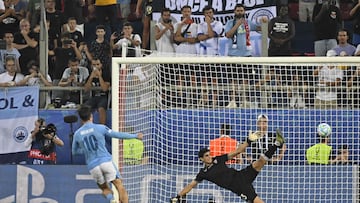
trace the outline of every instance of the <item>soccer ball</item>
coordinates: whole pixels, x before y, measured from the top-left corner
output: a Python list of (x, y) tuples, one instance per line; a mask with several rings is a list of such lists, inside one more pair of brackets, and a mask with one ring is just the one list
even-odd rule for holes
[(329, 125), (326, 123), (322, 123), (318, 125), (317, 129), (318, 135), (320, 135), (322, 137), (328, 137), (331, 133), (331, 129), (330, 125)]

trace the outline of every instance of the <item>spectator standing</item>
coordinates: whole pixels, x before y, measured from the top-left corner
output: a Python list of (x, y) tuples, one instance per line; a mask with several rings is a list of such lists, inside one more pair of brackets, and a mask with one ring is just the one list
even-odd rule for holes
[(106, 112), (108, 105), (108, 97), (110, 84), (111, 80), (110, 73), (109, 69), (104, 69), (102, 65), (100, 60), (96, 58), (95, 58), (91, 61), (92, 67), (92, 71), (85, 84), (85, 90), (89, 92), (91, 87), (99, 87), (102, 89), (100, 90), (92, 90), (92, 96), (87, 100), (85, 104), (89, 105), (92, 109), (97, 109), (99, 113), (99, 123), (102, 124), (106, 125)]
[(337, 40), (338, 38), (338, 45), (331, 49), (335, 51), (337, 56), (353, 56), (355, 53), (356, 49), (353, 45), (348, 43), (349, 38), (348, 31), (344, 29), (342, 29), (338, 31)]
[[(348, 43), (349, 38), (348, 31), (344, 29), (341, 29), (338, 33), (338, 45), (332, 49), (336, 54), (338, 56), (352, 56), (357, 53), (356, 52), (356, 48), (352, 45)], [(343, 71), (343, 77), (342, 84), (338, 86), (342, 86), (346, 87), (346, 83), (351, 76), (352, 69), (351, 66), (346, 66), (342, 65), (337, 67)], [(347, 106), (348, 102), (348, 91), (344, 88), (338, 90), (338, 104), (340, 105)]]
[(349, 14), (352, 18), (353, 19), (352, 26), (353, 33), (352, 38), (352, 44), (356, 46), (359, 44), (360, 44), (360, 1), (358, 0), (354, 0), (354, 4), (352, 9), (351, 9)]
[(119, 11), (120, 13), (120, 18), (125, 22), (126, 22), (129, 15), (131, 11), (130, 5), (131, 1), (132, 0), (117, 0), (118, 13)]
[(27, 16), (26, 18), (30, 24), (31, 28), (35, 27), (36, 24), (38, 24), (38, 16), (40, 16), (41, 6), (40, 0), (28, 0), (28, 8), (26, 16)]
[(19, 59), (19, 63), (20, 65), (21, 71), (23, 74), (27, 74), (27, 68), (26, 70), (27, 65), (30, 60), (38, 60), (39, 53), (38, 50), (39, 34), (34, 32), (30, 29), (30, 24), (28, 20), (24, 19), (23, 18), (20, 22), (20, 32), (15, 33), (14, 36), (14, 47), (19, 50), (19, 51), (21, 55)]
[[(116, 33), (113, 33), (110, 38), (110, 45), (112, 48), (112, 50), (119, 50), (121, 56), (122, 44), (125, 43), (128, 45), (129, 49), (127, 49), (127, 56), (130, 57), (141, 57), (141, 50), (140, 46), (141, 42), (141, 37), (137, 34), (133, 34), (133, 28), (131, 24), (132, 23), (125, 23), (123, 26), (122, 32), (120, 36), (117, 36)], [(118, 37), (121, 38), (115, 43), (114, 44), (114, 40)]]
[(80, 42), (79, 50), (81, 55), (80, 63), (80, 67), (81, 66), (85, 67), (89, 69), (89, 71), (90, 73), (92, 69), (91, 68), (91, 61), (93, 57), (92, 56), (90, 52), (86, 43), (87, 42)]
[(141, 17), (141, 14), (143, 14), (142, 20), (143, 24), (143, 28), (142, 39), (143, 39), (141, 47), (143, 49), (149, 49), (150, 30), (150, 22), (152, 18), (152, 0), (137, 0), (136, 10), (135, 12), (137, 17)]
[(98, 58), (99, 58), (104, 67), (111, 67), (111, 59), (112, 53), (110, 45), (108, 41), (106, 40), (105, 39), (105, 33), (106, 35), (105, 26), (103, 25), (97, 25), (96, 28), (96, 34), (97, 38), (93, 41), (91, 42), (89, 50), (93, 57)]
[[(234, 9), (234, 13), (235, 15), (234, 19), (227, 21), (225, 28), (225, 35), (228, 39), (228, 56), (243, 56), (247, 57), (252, 55), (251, 51), (252, 51), (251, 43), (250, 38), (250, 31), (259, 29), (259, 27), (252, 22), (245, 19), (245, 6), (242, 4), (237, 4)], [(264, 23), (268, 21), (264, 18), (260, 19)]]
[(85, 20), (83, 10), (86, 4), (86, 0), (62, 0), (63, 2), (63, 19), (68, 20), (66, 19), (74, 18), (76, 21), (76, 29), (81, 32), (82, 35), (84, 35), (84, 26)]
[(291, 40), (294, 38), (295, 34), (295, 25), (293, 21), (289, 18), (288, 13), (288, 6), (286, 5), (282, 5), (279, 10), (280, 15), (274, 18), (269, 21), (268, 30), (269, 34), (268, 34), (270, 39), (268, 53), (269, 56), (291, 56), (292, 52), (291, 45)]
[(117, 0), (100, 0), (102, 1), (96, 0), (88, 0), (88, 7), (95, 7), (95, 13), (96, 17), (97, 25), (105, 25), (107, 21), (109, 21), (111, 30), (111, 34), (112, 33), (117, 31), (116, 27), (117, 17), (117, 10), (116, 8)]
[(80, 31), (76, 29), (77, 27), (77, 21), (75, 17), (70, 17), (69, 19), (68, 17), (67, 24), (68, 30), (70, 37), (70, 39), (74, 40), (76, 42), (77, 46), (80, 46), (80, 43), (84, 41), (84, 39), (83, 35)]
[[(64, 87), (71, 86), (73, 87), (78, 86), (83, 87), (89, 76), (89, 73), (87, 68), (79, 66), (79, 60), (75, 58), (73, 58), (69, 60), (68, 67), (64, 71), (61, 79), (58, 85)], [(72, 91), (67, 91), (64, 96), (63, 98), (63, 102), (71, 102), (76, 104), (80, 104), (81, 100), (80, 99), (82, 93), (83, 92), (78, 90), (74, 90)]]
[(174, 53), (175, 51), (173, 43), (174, 33), (174, 27), (172, 22), (170, 9), (166, 8), (164, 8), (161, 12), (161, 18), (154, 28), (155, 32), (156, 47), (157, 51), (161, 52), (170, 53)]
[(21, 19), (21, 17), (15, 12), (14, 5), (12, 2), (12, 0), (5, 0), (4, 3), (5, 9), (2, 13), (0, 10), (0, 36), (3, 36), (5, 32), (15, 33), (19, 31), (19, 23)]
[(205, 18), (204, 22), (198, 25), (198, 40), (200, 41), (200, 45), (199, 52), (202, 55), (218, 55), (218, 39), (222, 33), (223, 31), (223, 26), (221, 22), (214, 20), (214, 10), (213, 8), (209, 6), (205, 6), (202, 11)]
[(81, 59), (81, 54), (74, 41), (70, 39), (70, 35), (68, 32), (64, 32), (61, 36), (61, 42), (62, 46), (54, 49), (54, 65), (55, 63), (54, 69), (50, 69), (49, 72), (50, 76), (53, 78), (55, 86), (58, 82), (62, 77), (62, 75), (64, 71), (67, 66), (70, 59), (74, 58)]
[[(339, 69), (337, 66), (330, 66), (324, 65), (326, 66), (321, 66), (315, 69), (313, 73), (313, 75), (318, 77), (318, 90), (316, 94), (315, 101), (315, 108), (320, 109), (329, 109), (336, 108), (337, 106), (337, 87), (340, 86), (344, 75), (343, 70)], [(326, 54), (330, 57), (331, 56), (336, 56), (336, 52), (332, 50), (331, 50)]]
[(196, 49), (196, 45), (199, 41), (197, 37), (197, 24), (192, 21), (191, 16), (191, 7), (187, 5), (186, 5), (181, 8), (182, 18), (181, 22), (179, 22), (174, 25), (175, 31), (174, 42), (176, 43), (175, 48), (176, 53), (192, 54), (196, 54), (197, 53)]
[(299, 21), (302, 22), (311, 22), (312, 20), (312, 19), (314, 8), (315, 5), (317, 0), (299, 0)]
[(333, 49), (337, 44), (336, 38), (339, 30), (341, 26), (342, 20), (339, 8), (335, 6), (337, 5), (335, 0), (329, 0), (329, 2), (317, 0), (317, 3), (314, 8), (313, 17), (315, 35), (315, 39), (314, 46), (315, 56), (326, 56), (327, 51)]
[[(217, 156), (230, 153), (232, 151), (236, 150), (237, 146), (238, 146), (238, 142), (237, 140), (230, 137), (231, 133), (231, 126), (227, 124), (221, 124), (220, 135), (220, 137), (215, 139), (210, 140), (210, 156), (214, 157)], [(239, 155), (233, 158), (233, 159), (226, 162), (228, 164), (233, 163), (237, 163), (241, 164), (242, 162), (240, 153)]]
[(24, 75), (16, 72), (16, 66), (15, 59), (12, 57), (7, 57), (5, 60), (5, 64), (6, 72), (0, 74), (0, 87), (7, 87), (20, 86), (20, 82), (24, 79)]
[(3, 38), (5, 40), (6, 44), (6, 49), (4, 50), (0, 50), (0, 73), (6, 72), (5, 71), (4, 65), (3, 63), (7, 57), (11, 56), (12, 57), (15, 59), (16, 71), (17, 72), (21, 72), (20, 64), (19, 63), (19, 59), (21, 55), (19, 51), (13, 46), (14, 37), (12, 33), (10, 32), (5, 32)]
[(26, 12), (28, 4), (28, 0), (13, 0), (14, 8), (16, 13), (20, 18), (20, 20), (24, 18), (26, 18)]
[[(59, 38), (61, 34), (62, 26), (65, 20), (63, 19), (63, 15), (60, 11), (55, 9), (56, 4), (55, 0), (45, 0), (45, 5), (46, 19), (50, 21), (50, 23), (49, 32), (53, 33), (56, 37), (57, 40)], [(38, 20), (37, 24), (39, 24), (40, 20), (40, 15)]]

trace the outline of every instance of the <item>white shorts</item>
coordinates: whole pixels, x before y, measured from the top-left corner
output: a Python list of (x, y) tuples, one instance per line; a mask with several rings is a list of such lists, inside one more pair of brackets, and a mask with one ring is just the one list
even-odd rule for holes
[(118, 172), (117, 168), (112, 161), (111, 161), (100, 164), (89, 171), (92, 176), (98, 184), (103, 184), (106, 182), (108, 183), (118, 178), (119, 180), (121, 177), (119, 171)]

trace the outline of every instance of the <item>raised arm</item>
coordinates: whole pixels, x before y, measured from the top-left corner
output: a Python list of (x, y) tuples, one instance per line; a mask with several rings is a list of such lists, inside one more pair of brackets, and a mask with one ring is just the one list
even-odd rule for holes
[(122, 132), (117, 132), (110, 129), (108, 131), (107, 129), (106, 135), (112, 137), (112, 138), (125, 139), (136, 139), (134, 138), (142, 140), (143, 136), (143, 133), (133, 134)]
[(184, 187), (178, 194), (176, 198), (180, 198), (184, 196), (189, 192), (195, 187), (197, 186), (198, 182), (196, 180), (192, 180), (189, 184)]
[(249, 145), (247, 141), (244, 142), (237, 147), (237, 149), (229, 153), (228, 154), (228, 160), (230, 160), (237, 156), (241, 153), (245, 152), (246, 147), (250, 146)]

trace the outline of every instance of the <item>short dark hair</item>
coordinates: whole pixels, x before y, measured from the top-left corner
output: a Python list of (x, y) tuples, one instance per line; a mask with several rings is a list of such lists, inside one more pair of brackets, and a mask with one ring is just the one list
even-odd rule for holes
[(349, 31), (347, 29), (343, 28), (338, 30), (338, 34), (341, 32), (345, 32), (348, 37), (349, 35)]
[(236, 8), (240, 7), (245, 9), (245, 6), (242, 4), (236, 4), (234, 10), (236, 10)]
[(186, 5), (182, 7), (181, 10), (182, 11), (187, 8), (189, 8), (191, 11), (192, 8), (188, 5)]
[(92, 113), (92, 109), (89, 105), (83, 104), (81, 104), (77, 111), (79, 116), (82, 121), (88, 121), (90, 118)]
[(205, 155), (204, 154), (210, 151), (209, 148), (201, 148), (199, 152), (198, 153), (198, 157), (201, 158)]
[(166, 12), (171, 12), (169, 8), (163, 8), (161, 11), (161, 15), (162, 15)]
[(8, 61), (12, 61), (15, 62), (16, 60), (14, 56), (10, 55), (9, 55), (5, 57), (5, 65)]
[(39, 68), (39, 67), (38, 63), (34, 60), (30, 60), (27, 64), (26, 66), (28, 70), (29, 69), (30, 69), (34, 67), (35, 65), (37, 71)]
[(129, 22), (125, 22), (123, 25), (123, 27), (128, 26), (132, 27), (132, 24)]
[(104, 25), (101, 24), (96, 26), (96, 30), (101, 29), (105, 31), (106, 30)]
[(73, 62), (79, 62), (79, 59), (75, 57), (71, 57), (68, 61), (68, 63)]
[(202, 10), (203, 13), (208, 10), (210, 10), (214, 11), (214, 10), (211, 6), (207, 5), (208, 6), (205, 6)]
[(69, 17), (67, 21), (74, 20), (76, 21), (76, 18), (74, 17)]

